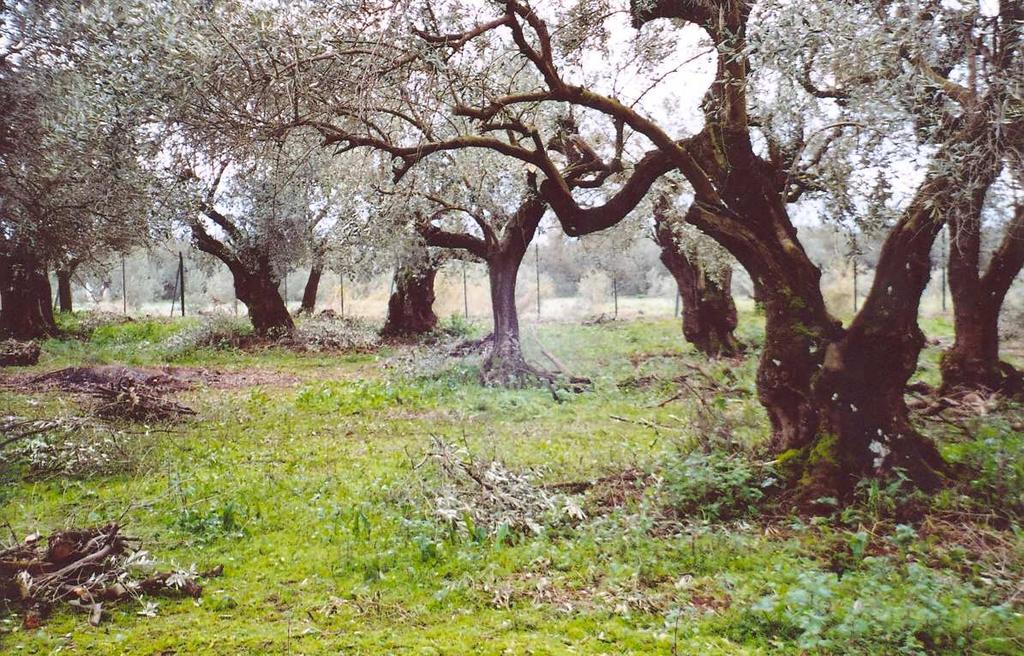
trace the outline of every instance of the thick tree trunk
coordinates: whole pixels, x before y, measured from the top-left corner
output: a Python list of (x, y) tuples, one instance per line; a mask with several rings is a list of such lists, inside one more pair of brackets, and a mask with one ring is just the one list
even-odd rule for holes
[(789, 287), (775, 288), (765, 285), (765, 341), (757, 373), (758, 396), (769, 417), (772, 428), (772, 449), (779, 453), (804, 448), (817, 438), (820, 425), (819, 408), (812, 391), (812, 382), (821, 364), (824, 346), (836, 328), (827, 318), (794, 301), (795, 296)]
[(278, 337), (291, 332), (294, 328), (294, 323), (278, 288), (279, 282), (271, 273), (268, 267), (263, 267), (254, 273), (236, 268), (232, 270), (236, 297), (245, 304), (256, 334), (262, 337)]
[(883, 245), (871, 290), (845, 336), (828, 347), (822, 370), (815, 383), (815, 393), (826, 412), (821, 447), (828, 447), (827, 440), (833, 440), (830, 459), (822, 457), (808, 473), (816, 480), (848, 493), (860, 477), (882, 475), (899, 469), (918, 486), (929, 490), (940, 484), (946, 465), (934, 444), (911, 426), (904, 388), (916, 369), (925, 338), (917, 323), (920, 299), (931, 273), (930, 251), (946, 217), (980, 210), (989, 189), (1001, 170), (999, 131), (991, 124), (989, 111), (980, 111), (938, 153), (927, 178)]
[(61, 268), (56, 271), (58, 286), (58, 304), (60, 313), (71, 313), (73, 310), (73, 301), (71, 284), (72, 270), (68, 268)]
[(522, 386), (528, 379), (536, 377), (537, 371), (527, 364), (522, 352), (516, 302), (516, 284), (523, 253), (505, 252), (493, 257), (487, 262), (492, 306), (493, 328), (493, 343), (491, 351), (482, 365), (481, 377), (484, 384), (511, 387)]
[(999, 359), (999, 316), (1006, 293), (1024, 264), (1024, 206), (1019, 206), (1006, 231), (1001, 245), (993, 254), (984, 276), (980, 273), (981, 207), (976, 214), (951, 217), (949, 222), (953, 245), (949, 253), (949, 278), (954, 307), (955, 343), (942, 357), (942, 393), (968, 389), (978, 389), (1016, 395), (1024, 392), (1024, 376), (1013, 367)]
[(29, 252), (17, 251), (12, 253), (0, 255), (0, 335), (23, 340), (43, 338), (57, 334), (58, 330), (54, 320), (51, 288), (45, 265)]
[(813, 393), (813, 380), (820, 369), (826, 346), (843, 334), (841, 324), (828, 313), (820, 287), (821, 273), (801, 246), (771, 177), (760, 160), (736, 158), (746, 163), (746, 170), (735, 171), (728, 180), (729, 201), (736, 215), (751, 217), (739, 224), (730, 216), (715, 214), (697, 205), (691, 206), (684, 219), (708, 234), (738, 259), (762, 292), (765, 315), (765, 340), (757, 375), (758, 395), (772, 425), (772, 449), (779, 453), (803, 449), (818, 438), (821, 409)]
[(438, 319), (432, 307), (435, 299), (434, 285), (438, 267), (430, 261), (416, 265), (398, 267), (394, 277), (394, 291), (389, 300), (387, 321), (380, 334), (385, 337), (406, 337), (423, 335), (431, 332), (437, 327)]
[(552, 376), (527, 364), (522, 352), (516, 304), (516, 285), (519, 268), (547, 208), (545, 201), (538, 195), (530, 193), (506, 222), (500, 235), (488, 222), (481, 220), (477, 223), (485, 233), (483, 238), (471, 234), (449, 232), (427, 223), (419, 226), (420, 233), (427, 245), (440, 248), (456, 248), (467, 252), (486, 262), (488, 267), (494, 326), (492, 348), (481, 367), (481, 382), (486, 385), (518, 387), (541, 380), (550, 383)]
[[(918, 303), (908, 299), (904, 304), (887, 307), (883, 317), (872, 311), (859, 314), (844, 338), (829, 345), (822, 370), (816, 381), (815, 392), (823, 411), (821, 436), (810, 452), (814, 456), (806, 463), (805, 482), (811, 483), (804, 496), (813, 496), (816, 487), (831, 494), (834, 489), (847, 496), (860, 478), (901, 470), (919, 486), (930, 490), (939, 484), (944, 463), (934, 444), (916, 431), (911, 424), (904, 396), (907, 382), (916, 370), (919, 355), (926, 339), (917, 324)], [(875, 282), (882, 289), (899, 283), (879, 267)]]
[(698, 350), (710, 357), (726, 357), (736, 355), (742, 350), (733, 333), (737, 325), (737, 312), (731, 293), (731, 270), (726, 268), (717, 276), (709, 274), (699, 257), (689, 258), (676, 239), (669, 220), (661, 212), (655, 211), (656, 225), (655, 236), (661, 250), (660, 259), (675, 279), (682, 302), (682, 326), (684, 337)]
[[(249, 317), (258, 336), (265, 337), (278, 337), (291, 332), (294, 328), (294, 323), (279, 289), (280, 280), (275, 273), (268, 247), (250, 247), (236, 252), (208, 233), (202, 224), (197, 220), (189, 223), (197, 248), (217, 258), (227, 266), (232, 274), (236, 298), (246, 304)], [(212, 207), (212, 191), (202, 212), (237, 244), (244, 241), (242, 233), (229, 218), (221, 214)]]
[(971, 299), (959, 298), (954, 293), (955, 339), (954, 345), (943, 355), (941, 363), (943, 393), (973, 389), (1017, 394), (1022, 391), (1022, 374), (1011, 365), (1000, 360), (999, 353), (999, 329), (998, 324), (1002, 299), (986, 298), (982, 296)]
[(310, 272), (306, 282), (300, 307), (298, 313), (312, 315), (315, 310), (319, 286), (323, 271), (323, 262), (315, 259), (311, 266)]

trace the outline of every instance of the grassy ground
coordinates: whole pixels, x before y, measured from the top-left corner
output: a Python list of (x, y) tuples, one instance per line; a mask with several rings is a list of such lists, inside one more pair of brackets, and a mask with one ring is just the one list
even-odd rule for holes
[[(69, 476), (45, 475), (17, 463), (0, 464), (0, 518), (18, 535), (119, 518), (164, 566), (225, 566), (225, 576), (209, 581), (201, 600), (159, 600), (155, 617), (140, 616), (138, 605), (121, 604), (99, 628), (90, 628), (82, 616), (59, 610), (39, 630), (24, 630), (18, 616), (0, 608), (0, 652), (110, 654), (918, 654), (1012, 654), (1024, 652), (1024, 538), (1018, 525), (1024, 490), (1019, 408), (1004, 405), (963, 421), (970, 438), (957, 421), (922, 423), (964, 469), (965, 483), (924, 500), (897, 484), (865, 486), (860, 503), (826, 518), (799, 517), (771, 499), (775, 474), (758, 450), (768, 431), (754, 394), (755, 358), (709, 365), (682, 342), (676, 322), (659, 320), (597, 325), (546, 324), (526, 330), (525, 345), (532, 361), (546, 364), (539, 342), (576, 374), (593, 378), (593, 390), (554, 401), (547, 390), (482, 390), (475, 382), (475, 361), (444, 359), (426, 348), (392, 347), (352, 355), (299, 354), (279, 349), (245, 352), (207, 348), (174, 352), (172, 364), (268, 374), (262, 386), (215, 389), (200, 386), (176, 395), (199, 415), (182, 424), (130, 430), (126, 463), (115, 471)], [(484, 461), (499, 460), (514, 471), (533, 471), (537, 486), (607, 478), (575, 499), (587, 515), (583, 520), (555, 511), (537, 518), (538, 531), (474, 525), (466, 513), (450, 522), (437, 512), (438, 499), (469, 492), (446, 479), (429, 455), (441, 439)], [(47, 342), (39, 370), (89, 363), (166, 364), (166, 342), (194, 322), (140, 322), (94, 329), (86, 339)], [(36, 416), (83, 412), (81, 401), (62, 393), (4, 390), (0, 413)], [(938, 349), (932, 346), (922, 358), (921, 379), (935, 380)], [(742, 337), (756, 349), (760, 330), (757, 317), (744, 316)], [(948, 326), (934, 322), (927, 330), (948, 338)]]

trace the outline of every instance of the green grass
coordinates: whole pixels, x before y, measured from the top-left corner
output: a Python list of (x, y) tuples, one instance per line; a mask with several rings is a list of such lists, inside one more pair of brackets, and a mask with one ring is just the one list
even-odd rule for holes
[[(890, 488), (867, 490), (862, 505), (813, 522), (778, 510), (770, 519), (737, 505), (728, 521), (694, 512), (667, 522), (662, 505), (667, 497), (650, 492), (610, 510), (587, 498), (588, 519), (574, 526), (550, 527), (540, 534), (498, 539), (451, 530), (434, 516), (428, 503), (439, 479), (424, 458), (435, 438), (464, 445), (479, 458), (501, 460), (513, 468), (537, 467), (543, 482), (575, 481), (634, 468), (671, 478), (665, 493), (682, 507), (708, 493), (752, 499), (771, 471), (734, 472), (727, 461), (705, 471), (691, 447), (711, 442), (743, 454), (764, 441), (769, 428), (753, 391), (760, 320), (746, 315), (740, 335), (756, 349), (743, 363), (710, 364), (695, 355), (672, 320), (619, 322), (597, 326), (542, 324), (536, 338), (575, 374), (593, 378), (593, 390), (554, 402), (549, 391), (481, 389), (471, 362), (423, 370), (382, 367), (401, 348), (344, 357), (269, 349), (254, 353), (205, 349), (191, 353), (184, 364), (284, 371), (299, 378), (299, 385), (223, 390), (194, 389), (180, 395), (200, 416), (169, 431), (138, 436), (133, 447), (145, 457), (116, 475), (8, 480), (0, 494), (0, 518), (19, 535), (118, 518), (164, 566), (225, 566), (225, 577), (208, 581), (201, 601), (160, 599), (157, 617), (140, 617), (131, 603), (112, 608), (110, 620), (93, 630), (82, 616), (60, 609), (39, 630), (23, 631), (17, 615), (0, 613), (0, 652), (108, 654), (526, 654), (1013, 654), (1024, 649), (1022, 608), (1007, 601), (1020, 581), (1024, 544), (1015, 515), (1000, 511), (998, 528), (980, 524), (974, 529), (1000, 545), (977, 553), (941, 532), (943, 518), (987, 502), (994, 508), (1024, 488), (1019, 465), (1024, 439), (1002, 414), (984, 418), (978, 439), (944, 441), (946, 454), (975, 468), (974, 488), (941, 494), (925, 521), (905, 526), (885, 511), (902, 493)], [(186, 325), (159, 320), (98, 328), (85, 341), (47, 341), (41, 369), (95, 362), (162, 364), (162, 342)], [(59, 394), (4, 393), (0, 412), (39, 415), (79, 411), (75, 401)], [(734, 395), (663, 402), (678, 392), (678, 375), (702, 376), (686, 365), (698, 367), (718, 381), (734, 375)], [(531, 361), (548, 365), (527, 327), (523, 341)], [(697, 489), (687, 470), (708, 476)]]

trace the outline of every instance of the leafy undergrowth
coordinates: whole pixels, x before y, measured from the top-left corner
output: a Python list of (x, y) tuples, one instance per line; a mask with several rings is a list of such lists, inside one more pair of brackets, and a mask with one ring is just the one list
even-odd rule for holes
[[(745, 360), (708, 364), (682, 342), (675, 321), (616, 322), (599, 326), (541, 325), (536, 339), (574, 374), (592, 378), (593, 390), (555, 403), (547, 391), (481, 389), (472, 363), (437, 356), (418, 367), (386, 350), (341, 365), (337, 356), (197, 350), (191, 362), (281, 369), (298, 375), (300, 385), (183, 390), (176, 398), (199, 413), (185, 424), (120, 427), (119, 465), (68, 476), (51, 464), (41, 477), (27, 460), (8, 472), (0, 493), (0, 519), (20, 535), (118, 518), (173, 566), (200, 571), (223, 563), (224, 577), (211, 581), (200, 600), (160, 600), (152, 607), (119, 606), (99, 629), (78, 615), (59, 611), (39, 629), (25, 630), (18, 615), (0, 614), (0, 652), (111, 654), (201, 653), (604, 654), (1015, 654), (1024, 651), (1024, 537), (1019, 528), (1024, 490), (1024, 435), (1014, 431), (1020, 409), (1003, 406), (961, 428), (928, 422), (948, 457), (964, 467), (963, 483), (927, 498), (907, 491), (899, 479), (860, 487), (857, 504), (822, 517), (800, 516), (779, 500), (773, 464), (757, 454), (768, 427), (753, 390), (758, 326), (744, 316), (744, 338), (755, 347)], [(76, 407), (63, 394), (42, 391), (5, 394), (0, 414), (44, 418)], [(112, 347), (91, 341), (45, 345), (51, 363), (78, 364), (119, 354)], [(543, 364), (541, 349), (531, 336), (524, 338), (528, 359)], [(140, 357), (157, 365), (166, 357), (156, 348)], [(45, 441), (59, 457), (62, 437), (54, 434)], [(168, 321), (168, 334), (184, 328)]]

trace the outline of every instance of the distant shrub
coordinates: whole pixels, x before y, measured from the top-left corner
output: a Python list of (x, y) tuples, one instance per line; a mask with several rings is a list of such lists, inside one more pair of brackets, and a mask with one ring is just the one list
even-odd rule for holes
[(83, 311), (71, 313), (63, 313), (55, 314), (55, 319), (59, 328), (66, 333), (82, 339), (89, 339), (98, 328), (117, 326), (133, 322), (130, 316), (122, 314), (98, 310), (93, 311)]
[(109, 323), (98, 326), (92, 331), (90, 341), (99, 346), (107, 346), (141, 344), (147, 343), (152, 344), (160, 343), (176, 333), (181, 329), (181, 325), (167, 320), (141, 319), (136, 321), (129, 320), (119, 323)]
[(663, 491), (667, 505), (673, 512), (683, 516), (695, 515), (710, 520), (723, 520), (753, 515), (766, 490), (777, 482), (770, 469), (754, 465), (744, 454), (733, 454), (716, 451), (704, 452), (699, 450), (684, 454), (678, 451), (671, 451), (661, 459), (656, 468), (658, 473), (663, 479)]
[(374, 326), (363, 320), (354, 318), (340, 318), (322, 314), (317, 317), (300, 323), (291, 339), (296, 345), (306, 350), (317, 352), (322, 351), (342, 351), (374, 349), (380, 345), (380, 339)]
[(216, 315), (204, 318), (202, 322), (170, 336), (163, 344), (165, 355), (169, 360), (185, 357), (203, 348), (238, 348), (253, 338), (253, 330), (251, 324), (245, 319), (223, 315)]
[(476, 325), (462, 314), (451, 314), (439, 322), (438, 329), (443, 333), (452, 337), (465, 338), (472, 336), (476, 333)]

